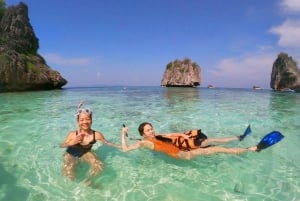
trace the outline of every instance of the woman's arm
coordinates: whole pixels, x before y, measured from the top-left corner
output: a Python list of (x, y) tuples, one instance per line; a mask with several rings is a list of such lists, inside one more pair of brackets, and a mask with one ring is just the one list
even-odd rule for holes
[(113, 143), (107, 141), (104, 136), (101, 132), (96, 132), (96, 140), (101, 141), (103, 144), (117, 148), (121, 148), (121, 146), (119, 145), (117, 145)]
[(141, 147), (145, 147), (154, 149), (153, 148), (153, 143), (144, 141), (145, 140), (137, 141), (136, 143), (129, 145), (127, 145), (126, 139), (126, 135), (128, 131), (128, 128), (127, 127), (123, 127), (122, 130), (121, 138), (122, 142), (122, 151), (125, 152), (126, 152), (137, 149)]
[(121, 148), (121, 146), (119, 145), (117, 145), (113, 143), (109, 142), (104, 139), (103, 141), (102, 139), (102, 143), (107, 145), (110, 146), (117, 148)]

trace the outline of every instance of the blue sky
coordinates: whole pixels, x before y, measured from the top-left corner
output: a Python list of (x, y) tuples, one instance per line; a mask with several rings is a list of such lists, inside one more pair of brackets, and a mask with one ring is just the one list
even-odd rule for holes
[[(250, 88), (255, 84), (268, 89), (273, 63), (280, 52), (286, 52), (299, 63), (300, 59), (300, 0), (253, 0), (249, 1), (237, 0), (96, 0), (81, 1), (77, 0), (53, 0), (49, 1), (33, 0), (22, 0), (28, 6), (30, 22), (39, 40), (39, 54), (44, 57), (50, 67), (60, 72), (62, 76), (69, 81), (65, 87), (86, 86), (119, 85), (124, 86), (159, 86), (166, 66), (171, 61), (187, 57), (200, 65), (202, 78), (201, 86), (205, 87), (209, 84), (219, 87)], [(16, 5), (21, 1), (13, 0), (6, 0), (6, 6)]]

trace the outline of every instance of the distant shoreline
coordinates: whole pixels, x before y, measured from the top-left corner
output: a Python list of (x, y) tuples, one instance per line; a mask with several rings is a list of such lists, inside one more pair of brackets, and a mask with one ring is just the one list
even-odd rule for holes
[[(183, 90), (188, 89), (208, 89), (212, 90), (211, 88), (208, 88), (204, 86), (190, 87), (164, 87), (152, 85), (142, 85), (136, 86), (132, 85), (128, 86), (124, 85), (103, 85), (99, 86), (69, 86), (61, 88), (63, 89), (75, 89), (92, 88), (129, 88), (135, 88), (139, 87), (152, 88), (159, 88), (170, 89), (174, 88), (179, 89), (179, 88)], [(251, 87), (247, 88), (229, 87), (214, 87), (213, 90), (221, 89), (241, 89), (245, 90), (262, 91), (270, 91), (274, 90), (270, 88), (265, 88), (258, 90), (253, 90), (253, 88)]]

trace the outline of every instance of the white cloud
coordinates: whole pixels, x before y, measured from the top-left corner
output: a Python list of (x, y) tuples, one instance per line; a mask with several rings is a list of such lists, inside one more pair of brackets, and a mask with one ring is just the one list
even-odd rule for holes
[(274, 26), (268, 31), (271, 33), (279, 36), (279, 39), (278, 44), (280, 47), (287, 48), (299, 48), (300, 46), (300, 21), (299, 17), (300, 11), (300, 1), (298, 0), (281, 0), (279, 5), (280, 5), (281, 10), (285, 11), (283, 13), (287, 18), (282, 24), (275, 26)]
[(242, 88), (252, 87), (254, 85), (259, 85), (264, 88), (269, 88), (270, 78), (273, 63), (275, 60), (277, 55), (265, 54), (258, 54), (256, 55), (252, 55), (241, 58), (227, 58), (223, 60), (217, 64), (216, 68), (209, 70), (207, 76), (212, 82), (211, 84), (218, 86)]
[(279, 38), (278, 45), (282, 47), (300, 47), (300, 20), (286, 20), (284, 23), (276, 27), (271, 28), (270, 32), (274, 34), (280, 35), (279, 36)]
[(54, 54), (50, 53), (48, 54), (44, 54), (43, 56), (47, 62), (47, 63), (51, 63), (56, 65), (71, 66), (79, 66), (90, 65), (88, 64), (92, 63), (91, 59), (82, 57), (83, 58), (65, 58), (62, 56), (58, 54)]
[[(274, 53), (275, 49), (274, 47), (261, 45), (258, 52), (239, 58), (226, 58), (219, 62), (216, 67), (207, 71), (207, 75), (203, 76), (204, 80), (203, 81), (216, 86), (229, 87), (251, 87), (254, 85), (258, 85), (264, 88), (269, 88), (270, 79), (273, 63), (280, 52)], [(283, 51), (293, 55), (293, 58), (299, 59), (298, 49), (300, 46), (300, 21), (299, 17), (300, 11), (300, 0), (282, 0), (280, 4), (281, 9), (285, 11), (284, 15), (289, 16), (282, 24), (273, 27), (268, 31), (271, 33), (279, 36), (278, 45), (282, 49), (278, 51)]]
[(283, 9), (284, 10), (288, 12), (299, 12), (300, 10), (300, 1), (298, 0), (282, 0), (282, 3), (281, 1), (280, 5)]

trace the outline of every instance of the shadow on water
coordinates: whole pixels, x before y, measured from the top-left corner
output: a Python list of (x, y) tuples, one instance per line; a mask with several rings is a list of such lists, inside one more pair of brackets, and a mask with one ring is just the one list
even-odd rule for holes
[(0, 200), (18, 201), (21, 200), (27, 200), (27, 199), (29, 195), (29, 191), (24, 188), (19, 187), (17, 184), (17, 178), (9, 172), (2, 166), (3, 161), (1, 158), (0, 171), (0, 176), (1, 180), (0, 181)]

